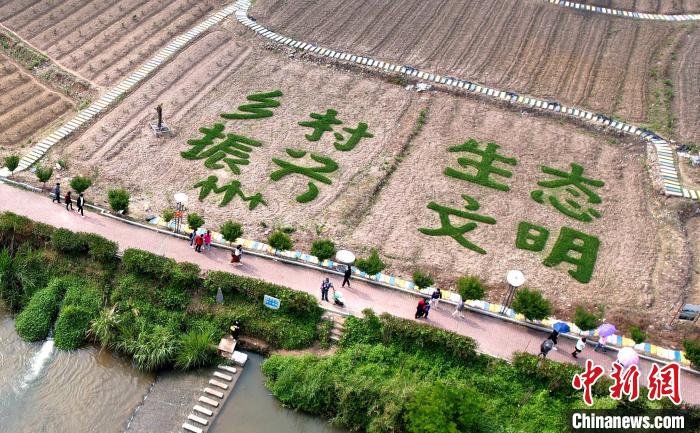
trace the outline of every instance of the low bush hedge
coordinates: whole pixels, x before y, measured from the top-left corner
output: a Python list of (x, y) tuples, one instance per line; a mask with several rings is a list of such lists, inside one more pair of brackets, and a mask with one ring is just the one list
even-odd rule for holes
[(200, 276), (201, 270), (197, 265), (185, 262), (179, 263), (172, 259), (156, 255), (146, 251), (137, 249), (126, 249), (122, 258), (123, 267), (128, 271), (148, 276), (160, 282), (165, 285), (169, 285), (179, 289), (193, 291), (201, 287), (201, 280)]
[(434, 282), (433, 277), (428, 273), (421, 270), (417, 270), (413, 272), (412, 278), (415, 285), (420, 288), (424, 288), (431, 287)]
[(551, 315), (552, 309), (551, 303), (543, 297), (542, 293), (539, 291), (527, 288), (522, 288), (516, 292), (512, 305), (513, 310), (517, 313), (524, 315), (527, 320), (541, 320), (546, 318)]
[(118, 245), (114, 242), (94, 233), (73, 232), (66, 229), (60, 228), (53, 231), (51, 239), (52, 246), (57, 250), (64, 253), (78, 255), (88, 255), (95, 260), (104, 263), (108, 263), (116, 260), (116, 256), (118, 249)]
[(210, 294), (214, 297), (220, 287), (225, 297), (235, 294), (242, 294), (247, 298), (262, 305), (264, 295), (272, 296), (281, 300), (280, 312), (301, 317), (316, 319), (320, 317), (322, 312), (316, 298), (304, 292), (296, 291), (289, 288), (269, 283), (265, 281), (236, 275), (224, 272), (214, 271), (208, 273), (204, 283)]
[(584, 331), (596, 329), (600, 324), (601, 320), (600, 316), (588, 311), (582, 306), (577, 306), (575, 310), (574, 318), (574, 322), (578, 328)]
[(485, 289), (481, 283), (478, 277), (474, 276), (464, 276), (457, 279), (456, 283), (456, 287), (458, 292), (463, 300), (479, 300), (484, 298), (485, 293)]
[(130, 197), (130, 193), (123, 189), (113, 189), (108, 191), (108, 201), (113, 211), (118, 212), (127, 213), (129, 205)]
[(79, 280), (73, 277), (63, 277), (51, 280), (47, 287), (36, 292), (31, 298), (28, 304), (16, 318), (15, 326), (19, 336), (26, 341), (39, 341), (47, 338), (48, 336), (66, 290), (70, 287), (79, 284)]
[(289, 235), (284, 232), (280, 230), (274, 230), (268, 237), (268, 244), (274, 248), (278, 250), (291, 250), (293, 246), (292, 240)]
[(355, 265), (359, 270), (371, 276), (375, 275), (383, 271), (386, 267), (385, 263), (380, 259), (377, 249), (372, 248), (370, 254), (366, 259), (360, 259), (356, 260)]
[(63, 350), (74, 350), (79, 348), (86, 340), (91, 321), (95, 318), (96, 313), (84, 307), (77, 305), (69, 305), (62, 308), (56, 322), (54, 335), (56, 347)]
[(9, 212), (4, 212), (0, 214), (0, 245), (7, 248), (12, 252), (21, 244), (29, 243), (32, 247), (37, 248), (43, 247), (46, 243), (50, 241), (54, 228), (46, 224), (33, 221), (28, 218)]
[(686, 358), (690, 361), (695, 368), (700, 368), (700, 338), (697, 338), (693, 340), (688, 339), (683, 342), (685, 353)]
[(229, 242), (235, 242), (239, 238), (243, 237), (243, 230), (241, 224), (233, 222), (234, 221), (228, 221), (224, 222), (220, 228), (220, 231), (224, 239)]
[(336, 249), (335, 245), (331, 240), (327, 239), (320, 239), (314, 241), (312, 245), (311, 251), (311, 255), (315, 256), (321, 261), (333, 258), (336, 253)]

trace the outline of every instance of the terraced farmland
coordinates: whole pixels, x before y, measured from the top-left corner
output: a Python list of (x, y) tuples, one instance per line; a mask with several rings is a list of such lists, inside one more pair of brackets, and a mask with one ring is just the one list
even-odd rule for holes
[[(655, 102), (649, 82), (652, 69), (663, 71), (670, 67), (674, 57), (672, 51), (694, 43), (697, 34), (685, 37), (693, 25), (630, 20), (577, 11), (540, 1), (483, 0), (419, 2), (331, 1), (262, 0), (255, 3), (250, 14), (260, 23), (273, 30), (298, 39), (357, 54), (366, 54), (384, 60), (431, 70), (442, 75), (454, 75), (502, 89), (511, 90), (619, 116), (629, 121), (643, 123), (649, 121), (649, 109)], [(684, 91), (692, 95), (700, 92), (691, 80)], [(700, 56), (696, 49), (690, 56), (695, 59)], [(690, 60), (687, 73), (694, 73)]]
[(131, 0), (115, 2), (107, 0), (39, 0), (13, 0), (0, 3), (0, 22), (45, 53), (60, 65), (99, 85), (111, 85), (135, 68), (174, 36), (190, 28), (210, 11), (226, 2), (222, 0), (149, 0), (145, 1)]
[(681, 14), (698, 13), (700, 10), (700, 0), (577, 0), (578, 3), (593, 5), (632, 11), (665, 14)]
[(0, 157), (12, 153), (22, 153), (18, 148), (26, 145), (32, 140), (36, 139), (47, 126), (51, 125), (65, 113), (72, 109), (72, 101), (40, 84), (34, 77), (22, 70), (8, 58), (0, 53)]

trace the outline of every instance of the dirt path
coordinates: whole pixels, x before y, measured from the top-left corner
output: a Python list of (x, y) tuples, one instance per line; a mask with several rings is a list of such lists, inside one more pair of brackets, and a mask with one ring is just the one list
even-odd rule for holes
[[(273, 283), (280, 284), (317, 296), (321, 280), (328, 275), (318, 270), (294, 266), (263, 258), (245, 255), (242, 265), (234, 267), (229, 263), (229, 252), (216, 249), (207, 254), (195, 254), (187, 242), (91, 213), (82, 218), (76, 213), (67, 211), (61, 206), (51, 203), (50, 199), (30, 192), (19, 190), (3, 184), (0, 188), (0, 210), (7, 210), (30, 217), (35, 220), (77, 231), (95, 232), (119, 243), (120, 248), (140, 248), (178, 260), (195, 262), (204, 270), (222, 270), (265, 280)], [(451, 318), (451, 307), (444, 305), (430, 312), (429, 324), (475, 338), (483, 352), (499, 357), (510, 358), (515, 351), (525, 351), (536, 354), (546, 334), (522, 326), (518, 326), (484, 315), (467, 313), (464, 320)], [(415, 311), (416, 297), (411, 295), (353, 280), (352, 288), (343, 290), (351, 313), (358, 314), (365, 308), (372, 308), (378, 313), (388, 312), (399, 317), (411, 319)], [(700, 376), (682, 373), (682, 396), (685, 402), (700, 404)], [(615, 355), (613, 351), (606, 354), (593, 352), (589, 346), (576, 362), (582, 366), (587, 358), (593, 359), (596, 363), (608, 366), (614, 361)], [(573, 349), (573, 341), (561, 338), (558, 346), (559, 350), (550, 357), (556, 361), (571, 362), (572, 358), (569, 354)], [(642, 378), (648, 373), (652, 362), (641, 360)], [(339, 277), (331, 277), (339, 285)]]

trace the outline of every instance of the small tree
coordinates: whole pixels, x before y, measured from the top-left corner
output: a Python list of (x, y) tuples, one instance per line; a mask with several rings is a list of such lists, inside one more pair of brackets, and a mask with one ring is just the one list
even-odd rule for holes
[(4, 163), (6, 167), (10, 172), (10, 177), (18, 167), (20, 161), (20, 157), (17, 155), (10, 155), (4, 158)]
[(428, 273), (421, 270), (415, 270), (412, 276), (414, 284), (420, 288), (424, 288), (432, 286), (434, 282), (432, 276)]
[(365, 259), (359, 259), (355, 262), (355, 266), (361, 271), (369, 275), (375, 275), (383, 271), (386, 267), (385, 263), (381, 260), (376, 249), (372, 248), (369, 256)]
[(639, 344), (643, 343), (646, 339), (647, 335), (640, 327), (636, 326), (631, 326), (630, 329), (631, 337), (635, 344)]
[(130, 198), (129, 192), (123, 189), (113, 189), (108, 191), (108, 200), (111, 207), (113, 211), (118, 212), (127, 213), (128, 209)]
[(683, 344), (686, 358), (688, 359), (695, 368), (700, 368), (700, 337), (692, 340), (684, 340)]
[(584, 331), (591, 330), (596, 328), (600, 325), (601, 319), (598, 315), (588, 311), (581, 306), (577, 306), (575, 310), (574, 322), (578, 328)]
[(476, 300), (483, 299), (485, 294), (485, 290), (480, 281), (478, 277), (474, 276), (463, 276), (458, 278), (456, 282), (457, 291), (458, 291), (463, 300)]
[(336, 251), (335, 244), (331, 240), (325, 239), (318, 239), (313, 242), (311, 250), (311, 254), (317, 257), (319, 261), (323, 261), (331, 258), (335, 255)]
[(161, 216), (163, 220), (167, 223), (169, 223), (174, 217), (174, 212), (172, 209), (166, 208), (168, 209), (164, 209)]
[(544, 298), (541, 292), (533, 289), (523, 288), (516, 292), (512, 305), (512, 307), (515, 311), (517, 313), (523, 314), (527, 320), (541, 320), (551, 315), (552, 308), (550, 302)]
[(229, 242), (235, 242), (239, 238), (243, 237), (243, 230), (241, 224), (228, 220), (220, 227), (220, 231), (224, 239)]
[(48, 182), (52, 176), (53, 172), (53, 168), (49, 167), (39, 167), (36, 169), (35, 176), (36, 174), (38, 180), (42, 183), (42, 192), (45, 188), (46, 182)]
[(76, 191), (78, 194), (82, 193), (89, 188), (92, 184), (92, 180), (87, 177), (80, 176), (76, 176), (70, 181), (70, 185), (72, 189)]
[(198, 214), (196, 213), (189, 213), (187, 216), (187, 223), (190, 228), (191, 229), (196, 231), (198, 229), (204, 225), (205, 223), (204, 219)]
[(289, 250), (293, 247), (293, 243), (291, 239), (287, 234), (280, 230), (274, 230), (268, 237), (268, 244), (274, 248), (278, 250)]

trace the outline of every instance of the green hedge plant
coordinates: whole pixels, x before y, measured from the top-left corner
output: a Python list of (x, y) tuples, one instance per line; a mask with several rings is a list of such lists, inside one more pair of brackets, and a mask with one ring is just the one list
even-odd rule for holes
[(241, 224), (229, 220), (224, 222), (220, 228), (220, 231), (224, 239), (228, 242), (234, 242), (243, 236), (243, 230)]
[(92, 185), (92, 181), (89, 177), (77, 176), (70, 180), (70, 184), (71, 188), (79, 194), (84, 192), (86, 190)]
[(478, 300), (483, 299), (485, 294), (485, 290), (478, 277), (474, 276), (463, 276), (458, 278), (456, 282), (456, 287), (458, 292), (463, 300)]
[(690, 339), (684, 340), (683, 345), (685, 352), (686, 357), (691, 363), (695, 368), (700, 368), (700, 337), (695, 339)]
[(18, 167), (20, 161), (20, 157), (17, 155), (9, 155), (4, 158), (4, 162), (5, 166), (10, 172), (10, 177)]
[(552, 307), (550, 302), (544, 298), (541, 292), (533, 289), (523, 288), (516, 292), (512, 305), (512, 307), (516, 313), (523, 314), (527, 320), (542, 320), (550, 316), (552, 311)]
[(635, 325), (630, 327), (630, 331), (631, 337), (635, 344), (640, 344), (646, 341), (647, 335), (640, 327)]
[(33, 295), (25, 309), (18, 315), (15, 324), (16, 329), (21, 338), (27, 341), (39, 341), (47, 338), (51, 329), (54, 319), (57, 313), (64, 295), (69, 287), (80, 285), (80, 281), (74, 277), (62, 277), (51, 280), (45, 289), (40, 290)]
[(386, 267), (385, 263), (380, 259), (378, 252), (375, 248), (372, 248), (370, 254), (367, 258), (361, 259), (356, 260), (355, 265), (359, 270), (367, 274), (372, 276), (377, 274), (383, 271)]
[(169, 209), (164, 209), (161, 216), (163, 220), (167, 223), (168, 223), (174, 218), (175, 214), (173, 210), (168, 208)]
[(412, 277), (413, 277), (413, 281), (416, 286), (420, 288), (425, 288), (430, 287), (434, 284), (433, 277), (427, 272), (423, 271), (419, 269), (419, 270), (414, 271)]
[(38, 181), (42, 183), (42, 191), (46, 188), (46, 184), (50, 179), (51, 178), (53, 173), (53, 169), (50, 167), (37, 167), (35, 174), (38, 180)]
[(112, 210), (116, 212), (127, 213), (128, 211), (130, 196), (129, 192), (124, 189), (118, 188), (116, 189), (112, 189), (108, 191), (108, 201)]
[(321, 262), (325, 260), (330, 259), (335, 256), (336, 250), (335, 244), (331, 240), (327, 239), (318, 239), (313, 242), (311, 250), (311, 254), (317, 257)]
[(289, 235), (280, 230), (274, 230), (268, 237), (268, 244), (277, 250), (291, 250), (293, 246), (293, 242)]
[(600, 315), (590, 312), (581, 306), (577, 306), (575, 310), (574, 318), (574, 322), (578, 328), (584, 331), (592, 330), (597, 328), (601, 324), (601, 319)]
[(205, 220), (198, 214), (193, 212), (187, 215), (187, 223), (190, 229), (195, 230), (199, 229), (201, 227), (205, 224)]

